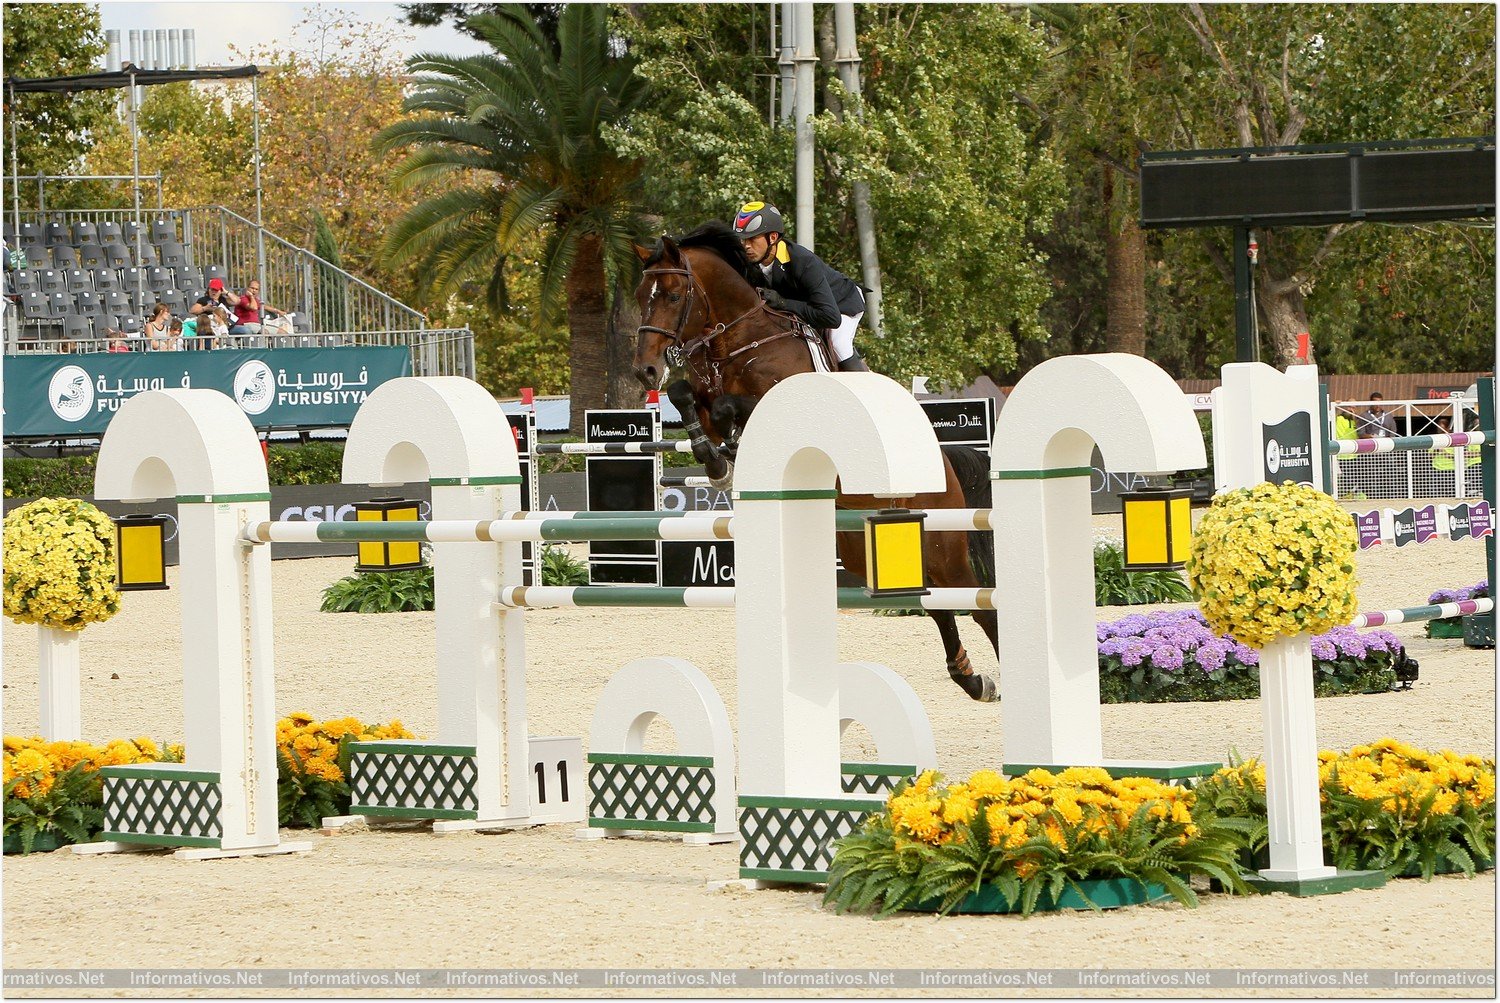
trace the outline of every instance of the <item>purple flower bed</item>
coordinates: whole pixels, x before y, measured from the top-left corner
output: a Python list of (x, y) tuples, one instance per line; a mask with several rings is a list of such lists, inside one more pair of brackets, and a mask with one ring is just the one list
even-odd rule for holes
[(1451, 589), (1440, 589), (1432, 593), (1428, 599), (1428, 604), (1454, 603), (1471, 599), (1489, 597), (1490, 593), (1488, 579), (1483, 579), (1471, 587)]
[[(1130, 615), (1096, 627), (1102, 699), (1107, 702), (1239, 699), (1259, 695), (1258, 651), (1224, 636), (1214, 634), (1197, 608)], [(1312, 638), (1316, 690), (1319, 695), (1353, 692), (1386, 692), (1396, 681), (1394, 665), (1405, 658), (1404, 645), (1389, 631), (1339, 627)]]

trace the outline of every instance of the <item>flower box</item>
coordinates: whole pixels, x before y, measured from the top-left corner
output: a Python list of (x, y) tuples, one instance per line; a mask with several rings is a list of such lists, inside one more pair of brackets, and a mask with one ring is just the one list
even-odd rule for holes
[(1495, 648), (1495, 626), (1496, 614), (1492, 612), (1465, 615), (1462, 619), (1462, 636), (1466, 647), (1477, 648)]
[[(40, 832), (35, 836), (30, 852), (51, 852), (71, 844), (71, 840), (60, 834), (51, 832)], [(5, 855), (21, 854), (23, 850), (20, 834), (6, 834), (3, 838), (3, 851)]]
[(1426, 636), (1438, 639), (1462, 639), (1464, 635), (1464, 628), (1462, 618), (1454, 617), (1450, 618), (1430, 620), (1427, 625)]
[[(1039, 899), (1034, 911), (1043, 912), (1091, 909), (1090, 902), (1099, 909), (1111, 909), (1171, 899), (1164, 886), (1153, 882), (1144, 883), (1133, 879), (1102, 878), (1080, 880), (1075, 887), (1069, 884), (1056, 899), (1045, 892)], [(1010, 914), (1020, 912), (1020, 903), (1009, 904), (996, 887), (986, 884), (977, 892), (970, 895), (953, 910), (952, 914)], [(940, 906), (940, 900), (932, 899), (911, 906), (905, 911), (922, 912), (937, 912)]]

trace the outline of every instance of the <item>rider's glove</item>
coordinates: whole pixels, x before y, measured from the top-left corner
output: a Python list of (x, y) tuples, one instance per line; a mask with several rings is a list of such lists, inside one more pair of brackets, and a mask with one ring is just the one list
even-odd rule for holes
[(786, 310), (786, 302), (782, 295), (770, 288), (758, 288), (757, 291), (764, 303), (773, 309), (782, 310)]

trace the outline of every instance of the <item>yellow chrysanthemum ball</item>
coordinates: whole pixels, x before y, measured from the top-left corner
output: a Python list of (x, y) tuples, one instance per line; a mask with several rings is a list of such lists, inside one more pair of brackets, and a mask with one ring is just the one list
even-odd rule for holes
[(1226, 492), (1215, 499), (1195, 532), (1187, 565), (1189, 584), (1210, 627), (1258, 650), (1277, 637), (1323, 632), (1348, 623), (1356, 612), (1354, 559), (1358, 549), (1354, 520), (1330, 496), (1304, 485), (1263, 483), (1253, 487)]
[(105, 621), (119, 611), (120, 594), (116, 586), (115, 528), (111, 520), (96, 507), (80, 500), (68, 498), (41, 498), (13, 510), (4, 520), (3, 543), (4, 550), (3, 613), (21, 623), (33, 623), (64, 630), (79, 630), (91, 623)]

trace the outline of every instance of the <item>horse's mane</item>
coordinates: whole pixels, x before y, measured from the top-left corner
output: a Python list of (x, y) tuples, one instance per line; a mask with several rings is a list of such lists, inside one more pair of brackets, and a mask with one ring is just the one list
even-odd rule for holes
[[(672, 238), (680, 248), (704, 248), (718, 255), (739, 275), (745, 276), (749, 265), (740, 240), (729, 225), (719, 220), (711, 220), (678, 237)], [(663, 242), (658, 241), (651, 257), (646, 263), (648, 267), (660, 261), (664, 252)]]

